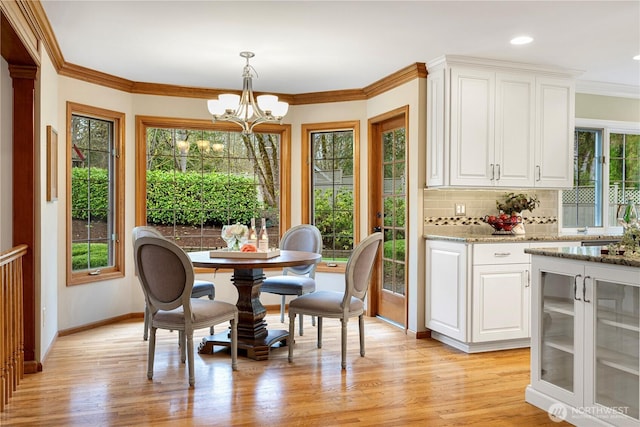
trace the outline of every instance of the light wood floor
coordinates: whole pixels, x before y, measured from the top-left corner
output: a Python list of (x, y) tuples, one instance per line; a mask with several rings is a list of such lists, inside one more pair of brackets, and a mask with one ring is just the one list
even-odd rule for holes
[[(529, 380), (529, 350), (525, 349), (468, 355), (430, 339), (418, 340), (406, 337), (401, 331), (374, 318), (366, 319), (366, 357), (359, 357), (356, 320), (349, 322), (348, 365), (345, 372), (340, 369), (339, 321), (325, 318), (323, 349), (315, 348), (316, 330), (307, 319), (304, 337), (297, 337), (293, 363), (287, 363), (287, 347), (272, 349), (270, 361), (257, 362), (240, 356), (238, 371), (232, 373), (229, 354), (222, 348), (211, 355), (196, 355), (196, 385), (192, 390), (188, 386), (185, 366), (180, 363), (176, 332), (158, 331), (154, 380), (146, 380), (147, 343), (142, 341), (142, 320), (131, 320), (58, 338), (44, 364), (44, 372), (26, 375), (0, 419), (2, 426), (231, 426), (351, 426), (464, 426), (559, 426), (546, 413), (524, 402), (524, 390)], [(286, 328), (275, 314), (266, 317), (272, 328)], [(207, 330), (198, 331), (194, 341), (199, 342)]]

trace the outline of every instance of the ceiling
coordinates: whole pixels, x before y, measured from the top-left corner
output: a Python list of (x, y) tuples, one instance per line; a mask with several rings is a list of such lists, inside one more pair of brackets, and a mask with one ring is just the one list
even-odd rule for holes
[[(257, 55), (250, 61), (259, 75), (253, 82), (255, 91), (294, 94), (363, 88), (415, 62), (428, 62), (442, 55), (460, 55), (556, 66), (580, 71), (578, 81), (620, 85), (640, 95), (640, 61), (631, 59), (640, 53), (640, 1), (270, 1), (91, 1), (41, 0), (65, 61), (133, 81), (219, 89), (241, 89), (241, 73), (244, 62), (238, 52), (249, 50)], [(532, 36), (534, 43), (513, 47), (508, 40), (523, 33)]]

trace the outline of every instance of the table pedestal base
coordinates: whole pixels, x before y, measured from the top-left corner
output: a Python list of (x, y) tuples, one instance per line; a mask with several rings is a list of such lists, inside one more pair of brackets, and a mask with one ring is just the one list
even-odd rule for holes
[[(281, 330), (268, 330), (264, 318), (267, 311), (260, 301), (260, 290), (264, 277), (263, 268), (235, 268), (232, 282), (238, 292), (238, 299), (236, 305), (238, 309), (238, 352), (246, 350), (248, 358), (256, 360), (267, 360), (269, 356), (269, 349), (275, 343), (286, 340), (289, 331)], [(204, 338), (198, 353), (212, 353), (214, 345), (230, 346), (229, 331)]]
[[(256, 360), (268, 360), (270, 348), (275, 344), (279, 342), (283, 345), (287, 345), (288, 331), (282, 330), (268, 330), (267, 335), (262, 338), (257, 338), (253, 340), (242, 338), (238, 338), (238, 349), (239, 353), (245, 351), (247, 357)], [(229, 331), (210, 336), (203, 338), (198, 350), (199, 354), (212, 354), (214, 345), (230, 347), (230, 342)]]

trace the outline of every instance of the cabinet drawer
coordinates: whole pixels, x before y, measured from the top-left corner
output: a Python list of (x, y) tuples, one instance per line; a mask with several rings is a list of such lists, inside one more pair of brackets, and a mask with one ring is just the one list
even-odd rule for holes
[(529, 247), (529, 243), (512, 243), (496, 244), (493, 243), (489, 244), (473, 244), (473, 265), (498, 264), (525, 263), (530, 263), (530, 258), (528, 254), (524, 253), (524, 250)]

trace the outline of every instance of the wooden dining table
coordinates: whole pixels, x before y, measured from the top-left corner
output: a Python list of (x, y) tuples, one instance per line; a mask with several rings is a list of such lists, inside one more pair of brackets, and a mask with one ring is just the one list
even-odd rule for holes
[[(279, 255), (269, 258), (246, 258), (222, 257), (218, 254), (213, 258), (209, 251), (189, 252), (188, 255), (195, 267), (214, 269), (226, 268), (233, 269), (232, 282), (238, 292), (237, 306), (239, 314), (238, 323), (238, 349), (246, 351), (247, 357), (256, 360), (268, 360), (271, 346), (277, 343), (285, 345), (289, 334), (287, 330), (272, 330), (267, 328), (267, 324), (265, 320), (266, 310), (260, 300), (260, 288), (265, 278), (263, 268), (279, 268), (302, 265), (317, 264), (321, 259), (321, 255), (313, 252), (281, 250)], [(199, 347), (199, 354), (212, 354), (214, 346), (230, 346), (229, 330), (215, 335), (205, 337)]]

